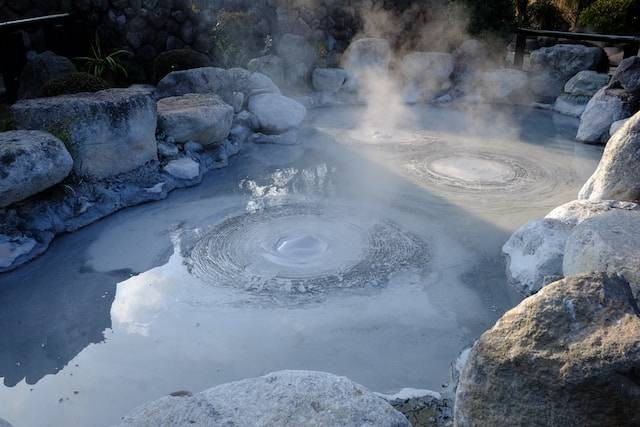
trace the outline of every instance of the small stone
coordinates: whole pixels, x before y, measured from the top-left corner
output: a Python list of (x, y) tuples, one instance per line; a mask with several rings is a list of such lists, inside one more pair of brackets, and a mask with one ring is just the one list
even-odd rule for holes
[(176, 178), (184, 180), (190, 180), (194, 179), (198, 177), (200, 173), (200, 168), (197, 162), (190, 158), (180, 158), (182, 159), (173, 160), (168, 163), (164, 168), (165, 171)]

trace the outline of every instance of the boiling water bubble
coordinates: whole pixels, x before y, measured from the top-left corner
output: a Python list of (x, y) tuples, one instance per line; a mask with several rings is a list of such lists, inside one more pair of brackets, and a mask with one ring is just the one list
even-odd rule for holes
[(409, 268), (427, 269), (429, 257), (428, 245), (417, 236), (401, 229), (398, 225), (383, 217), (357, 214), (362, 211), (354, 207), (290, 204), (270, 208), (230, 218), (215, 226), (195, 244), (188, 259), (192, 273), (209, 283), (221, 286), (231, 286), (253, 291), (297, 293), (322, 292), (334, 289), (385, 285), (390, 274)]

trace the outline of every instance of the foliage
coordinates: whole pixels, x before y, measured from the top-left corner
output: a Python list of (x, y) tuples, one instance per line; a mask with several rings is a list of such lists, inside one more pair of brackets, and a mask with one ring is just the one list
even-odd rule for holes
[(569, 30), (571, 25), (564, 17), (558, 6), (556, 1), (552, 0), (535, 0), (529, 4), (527, 11), (527, 20), (530, 27), (540, 29), (565, 31)]
[(157, 56), (153, 64), (153, 72), (155, 81), (157, 82), (171, 72), (176, 71), (209, 66), (210, 64), (209, 58), (205, 55), (190, 49), (176, 49), (164, 52)]
[(212, 36), (214, 39), (214, 53), (217, 64), (225, 68), (238, 67), (245, 67), (247, 63), (251, 58), (264, 54), (268, 41), (261, 35), (256, 33), (254, 30), (257, 26), (256, 20), (250, 13), (239, 11), (230, 11), (222, 10), (218, 15), (216, 24), (212, 31)]
[(122, 57), (133, 55), (129, 51), (122, 49), (113, 51), (106, 53), (102, 47), (100, 40), (96, 33), (95, 42), (91, 44), (91, 56), (79, 57), (76, 60), (83, 63), (83, 66), (88, 73), (100, 78), (104, 78), (109, 74), (115, 78), (119, 75), (128, 76), (127, 71), (122, 62)]
[(515, 4), (514, 0), (454, 0), (454, 3), (458, 3), (466, 10), (470, 20), (469, 31), (474, 34), (489, 33), (493, 33), (505, 36), (511, 32), (515, 25)]
[(57, 78), (52, 79), (45, 83), (42, 89), (42, 94), (44, 97), (48, 97), (85, 92), (94, 92), (109, 88), (108, 83), (104, 80), (91, 74), (79, 72), (80, 73), (70, 73)]
[(614, 34), (638, 34), (640, 31), (640, 0), (597, 0), (580, 14), (579, 23), (581, 27), (601, 33)]

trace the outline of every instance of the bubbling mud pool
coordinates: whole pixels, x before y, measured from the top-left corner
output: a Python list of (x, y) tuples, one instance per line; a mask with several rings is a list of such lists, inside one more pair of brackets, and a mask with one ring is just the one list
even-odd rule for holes
[(580, 186), (594, 170), (602, 149), (573, 142), (576, 123), (542, 111), (492, 109), (490, 126), (475, 112), (418, 106), (412, 110), (412, 120), (396, 132), (362, 127), (360, 109), (319, 110), (312, 114), (298, 146), (249, 146), (224, 169), (209, 174), (200, 186), (172, 193), (167, 200), (128, 209), (72, 234), (59, 237), (42, 257), (12, 273), (0, 274), (0, 416), (19, 426), (110, 425), (137, 405), (178, 390), (199, 391), (218, 384), (286, 368), (318, 370), (345, 375), (376, 391), (391, 392), (403, 387), (440, 389), (456, 356), (520, 299), (508, 289), (499, 247), (518, 226), (575, 197)]

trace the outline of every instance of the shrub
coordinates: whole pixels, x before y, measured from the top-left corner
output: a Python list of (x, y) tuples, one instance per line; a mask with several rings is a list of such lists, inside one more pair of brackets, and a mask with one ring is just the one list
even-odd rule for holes
[(191, 49), (176, 49), (164, 52), (156, 57), (153, 64), (153, 72), (155, 81), (158, 82), (170, 72), (209, 66), (210, 62), (207, 56)]
[(474, 34), (493, 33), (506, 36), (514, 29), (516, 20), (515, 5), (514, 0), (455, 0), (466, 9), (470, 20), (469, 31)]
[(83, 68), (89, 73), (99, 78), (109, 78), (114, 81), (120, 76), (127, 77), (127, 71), (123, 65), (122, 56), (132, 56), (131, 52), (123, 49), (115, 50), (107, 53), (103, 48), (98, 35), (96, 33), (95, 41), (91, 46), (91, 56), (86, 56), (74, 58), (83, 64)]
[(602, 33), (615, 34), (637, 34), (640, 30), (640, 0), (597, 0), (580, 14), (579, 23), (580, 27)]
[(527, 11), (527, 16), (530, 27), (540, 29), (565, 31), (569, 30), (571, 26), (570, 23), (565, 20), (562, 12), (558, 7), (554, 0), (537, 0), (529, 4)]
[(108, 84), (105, 80), (87, 73), (78, 72), (80, 73), (70, 73), (57, 78), (52, 79), (45, 83), (41, 91), (42, 96), (47, 97), (86, 92), (94, 92), (110, 88)]

